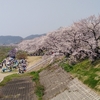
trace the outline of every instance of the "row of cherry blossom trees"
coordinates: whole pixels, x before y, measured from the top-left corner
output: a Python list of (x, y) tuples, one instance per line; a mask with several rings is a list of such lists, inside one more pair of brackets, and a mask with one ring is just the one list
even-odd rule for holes
[(100, 58), (100, 16), (97, 17), (93, 15), (94, 16), (91, 16), (85, 19), (83, 19), (77, 22), (73, 23), (73, 25), (69, 27), (61, 28), (60, 28), (56, 31), (52, 32), (48, 34), (47, 33), (47, 38), (45, 40), (45, 44), (44, 42), (45, 47), (49, 49), (50, 50), (59, 51), (63, 52), (66, 56), (67, 57), (71, 60), (76, 62), (76, 61), (87, 58), (91, 59), (91, 61), (93, 61), (99, 58)]

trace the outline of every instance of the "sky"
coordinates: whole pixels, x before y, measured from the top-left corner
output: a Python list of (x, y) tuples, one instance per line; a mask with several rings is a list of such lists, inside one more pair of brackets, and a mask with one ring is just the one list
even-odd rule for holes
[(1, 35), (5, 36), (8, 35), (25, 37), (34, 34), (42, 34), (50, 32), (56, 30), (61, 27), (65, 27), (69, 26), (75, 22), (88, 17), (92, 15), (94, 15), (98, 16), (100, 13), (100, 0), (0, 0), (0, 37)]

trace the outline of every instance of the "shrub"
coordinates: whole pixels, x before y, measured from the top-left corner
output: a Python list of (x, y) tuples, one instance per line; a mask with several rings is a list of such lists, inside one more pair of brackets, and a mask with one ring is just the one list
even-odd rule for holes
[(16, 55), (16, 58), (19, 59), (26, 59), (27, 57), (27, 52), (23, 51), (18, 51)]

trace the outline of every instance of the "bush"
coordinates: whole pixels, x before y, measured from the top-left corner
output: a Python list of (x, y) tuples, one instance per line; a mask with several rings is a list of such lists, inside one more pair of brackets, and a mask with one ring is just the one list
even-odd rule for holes
[(16, 55), (16, 58), (19, 59), (27, 59), (27, 52), (23, 51), (18, 51)]

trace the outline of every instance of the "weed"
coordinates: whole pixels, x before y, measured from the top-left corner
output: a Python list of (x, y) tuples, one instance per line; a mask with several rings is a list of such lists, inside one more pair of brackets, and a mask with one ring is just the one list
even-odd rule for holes
[(29, 74), (32, 76), (32, 80), (34, 81), (36, 85), (35, 90), (36, 95), (38, 96), (38, 100), (42, 100), (42, 96), (44, 95), (44, 87), (40, 84), (39, 79), (39, 72), (41, 71), (34, 72), (36, 71), (34, 71)]

